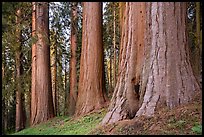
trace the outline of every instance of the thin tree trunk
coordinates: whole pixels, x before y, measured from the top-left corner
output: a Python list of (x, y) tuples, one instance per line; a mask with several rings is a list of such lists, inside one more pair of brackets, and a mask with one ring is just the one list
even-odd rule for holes
[(36, 51), (36, 92), (34, 93), (37, 93), (34, 99), (32, 96), (31, 100), (32, 99), (35, 101), (31, 101), (31, 109), (33, 104), (35, 108), (36, 109), (32, 109), (31, 116), (31, 125), (33, 125), (46, 121), (51, 118), (54, 117), (54, 112), (52, 96), (51, 80), (50, 59), (49, 35), (48, 14), (48, 3), (46, 2), (40, 2), (36, 3), (36, 32), (37, 36)]
[[(38, 102), (37, 99), (36, 84), (36, 45), (35, 43), (37, 42), (33, 42), (32, 47), (32, 71), (31, 82), (32, 80), (31, 85), (31, 102), (30, 111), (31, 109), (30, 114), (30, 125), (32, 125), (34, 119), (31, 119), (32, 117), (36, 115), (37, 107), (36, 101), (37, 102)], [(32, 2), (32, 37), (34, 41), (36, 38), (36, 2)]]
[(113, 17), (114, 15), (113, 28), (113, 47), (114, 45), (113, 49), (114, 53), (113, 56), (114, 54), (113, 61), (113, 88), (115, 88), (116, 82), (116, 12), (115, 14), (116, 10), (116, 7), (114, 3)]
[(68, 109), (69, 115), (73, 115), (75, 111), (77, 95), (77, 71), (76, 64), (77, 66), (76, 59), (77, 42), (77, 2), (74, 2), (72, 5), (71, 25), (71, 51), (70, 68), (70, 84), (69, 105)]
[[(3, 94), (3, 90), (5, 90), (4, 86), (1, 88), (3, 89), (2, 92), (2, 135), (6, 134), (5, 133), (5, 128), (6, 130), (5, 126), (6, 116), (5, 115), (6, 107), (5, 100), (5, 96), (3, 96), (4, 92)], [(3, 61), (2, 62), (2, 82), (3, 84), (5, 73), (5, 66)], [(3, 50), (2, 53), (3, 59), (5, 62), (5, 50)]]
[(82, 49), (80, 67), (80, 74), (78, 96), (75, 114), (78, 115), (82, 115), (97, 109), (99, 109), (103, 107), (106, 101), (105, 90), (104, 75), (103, 56), (102, 35), (102, 4), (98, 2), (84, 2), (83, 13), (83, 22), (82, 43)]
[(197, 41), (198, 48), (200, 53), (201, 53), (202, 47), (200, 43), (200, 38), (201, 40), (200, 33), (201, 31), (200, 26), (200, 2), (196, 2), (196, 27)]
[(65, 79), (64, 77), (65, 81), (65, 94), (64, 98), (65, 96), (64, 101), (64, 115), (68, 115), (68, 108), (67, 110), (68, 106), (68, 99), (67, 101), (68, 95), (68, 91), (67, 86), (68, 88), (67, 83), (68, 72), (67, 69), (67, 63), (65, 60)]
[(16, 131), (19, 131), (25, 128), (26, 119), (24, 118), (26, 117), (24, 105), (23, 92), (23, 88), (22, 77), (23, 73), (22, 58), (22, 54), (21, 50), (22, 46), (21, 40), (22, 42), (21, 33), (20, 24), (21, 10), (17, 10), (17, 13), (16, 22), (18, 26), (17, 31), (16, 29), (17, 40), (18, 48), (17, 46), (16, 57), (16, 78), (17, 82), (16, 97)]
[(58, 103), (57, 98), (57, 42), (56, 33), (54, 33), (53, 35), (54, 42), (52, 46), (53, 46), (51, 54), (51, 61), (52, 65), (50, 66), (52, 66), (51, 70), (52, 76), (52, 88), (53, 102), (54, 110), (54, 114), (57, 115), (58, 106), (57, 101)]
[(196, 55), (193, 56), (197, 56), (195, 58), (195, 62), (196, 68), (195, 73), (198, 80), (199, 82), (202, 78), (201, 72), (202, 70), (202, 65), (200, 60), (202, 60), (202, 51), (201, 38), (202, 40), (201, 33), (201, 29), (200, 24), (201, 26), (200, 15), (200, 2), (196, 2), (196, 37), (197, 35), (196, 42), (197, 40), (196, 45)]
[(113, 80), (112, 75), (112, 67), (113, 69), (112, 65), (113, 67), (112, 61), (113, 63), (112, 58), (112, 47), (110, 47), (110, 66), (109, 70), (110, 74), (110, 83), (109, 88), (110, 90), (109, 91), (110, 93), (108, 94), (112, 94), (113, 90), (112, 92), (113, 88), (113, 82), (112, 78)]

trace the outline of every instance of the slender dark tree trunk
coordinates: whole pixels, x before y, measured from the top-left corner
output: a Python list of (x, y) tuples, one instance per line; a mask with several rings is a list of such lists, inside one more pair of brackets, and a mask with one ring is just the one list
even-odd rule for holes
[(52, 80), (52, 88), (53, 102), (54, 110), (54, 114), (57, 115), (58, 111), (57, 113), (58, 108), (58, 104), (57, 101), (58, 103), (57, 96), (57, 42), (56, 33), (52, 34), (54, 35), (53, 38), (54, 42), (52, 46), (53, 46), (52, 50), (51, 51), (51, 62), (52, 66), (51, 64), (52, 68), (51, 66)]
[(67, 85), (68, 81), (67, 83), (68, 77), (67, 79), (68, 75), (67, 65), (67, 61), (65, 61), (65, 76), (64, 77), (65, 81), (65, 85), (64, 86), (65, 90), (64, 103), (64, 115), (68, 115), (68, 99), (67, 101), (68, 97), (68, 83)]
[(110, 73), (109, 74), (110, 80), (109, 85), (110, 83), (109, 87), (109, 91), (110, 93), (108, 94), (112, 94), (113, 90), (112, 92), (113, 88), (113, 83), (112, 85), (113, 81), (112, 78), (113, 80), (112, 76), (113, 78), (112, 71), (113, 70), (112, 67), (113, 69), (112, 65), (113, 67), (112, 61), (113, 63), (112, 59), (113, 61), (112, 56), (112, 47), (110, 47), (110, 64), (109, 71)]
[[(31, 102), (30, 111), (31, 109), (30, 114), (30, 124), (31, 126), (33, 122), (31, 118), (34, 116), (37, 110), (37, 103), (36, 105), (37, 100), (36, 85), (36, 45), (35, 43), (37, 42), (33, 42), (32, 47), (32, 69), (31, 84)], [(36, 2), (32, 2), (32, 37), (34, 41), (36, 38), (36, 33), (35, 35), (36, 31)]]
[(18, 26), (16, 31), (17, 39), (17, 43), (16, 60), (16, 79), (17, 83), (16, 90), (16, 131), (19, 131), (25, 128), (26, 118), (25, 108), (24, 103), (23, 83), (22, 77), (23, 73), (22, 58), (22, 52), (21, 50), (22, 46), (22, 42), (20, 24), (21, 14), (21, 10), (17, 10), (16, 16), (17, 14), (16, 21), (16, 22)]
[(195, 56), (195, 60), (194, 61), (195, 65), (194, 68), (196, 68), (195, 71), (196, 79), (197, 77), (198, 81), (203, 81), (201, 80), (202, 78), (201, 72), (202, 70), (202, 61), (201, 63), (202, 57), (202, 45), (201, 41), (202, 43), (201, 30), (201, 22), (200, 18), (201, 20), (200, 11), (200, 2), (196, 2), (196, 46), (195, 50), (196, 52), (194, 56)]

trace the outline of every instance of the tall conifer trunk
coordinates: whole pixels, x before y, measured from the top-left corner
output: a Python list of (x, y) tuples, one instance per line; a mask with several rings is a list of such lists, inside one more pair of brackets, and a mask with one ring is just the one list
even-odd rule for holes
[(37, 81), (35, 81), (35, 91), (32, 91), (34, 96), (31, 97), (31, 106), (32, 110), (31, 115), (31, 125), (33, 125), (46, 121), (51, 118), (54, 117), (54, 112), (52, 96), (51, 80), (50, 59), (49, 35), (48, 12), (48, 2), (37, 2), (36, 5), (36, 33), (37, 37), (36, 50), (36, 63), (35, 61), (36, 66), (34, 68), (36, 67), (36, 71), (35, 73), (36, 79), (32, 78)]
[(102, 4), (98, 2), (84, 2), (83, 13), (83, 22), (82, 43), (82, 50), (80, 64), (80, 74), (78, 96), (75, 114), (78, 115), (82, 115), (97, 109), (99, 109), (103, 107), (105, 102), (106, 102), (105, 94), (104, 75), (103, 56), (102, 35)]
[(119, 76), (108, 112), (104, 118), (101, 124), (111, 123), (125, 119), (129, 119), (143, 115), (148, 116), (153, 116), (156, 111), (163, 107), (167, 107), (171, 109), (181, 104), (189, 103), (197, 93), (200, 94), (200, 88), (193, 73), (189, 59), (189, 51), (187, 43), (186, 22), (187, 17), (186, 13), (186, 3), (176, 2), (150, 2), (146, 3), (126, 3), (124, 15), (124, 27), (122, 31), (119, 70)]
[(70, 87), (69, 98), (69, 102), (68, 113), (71, 115), (73, 115), (75, 111), (77, 95), (77, 72), (76, 63), (77, 65), (76, 59), (77, 41), (77, 2), (73, 2), (72, 4), (71, 25), (71, 51), (70, 68)]
[(16, 31), (17, 43), (16, 60), (16, 79), (17, 83), (16, 90), (16, 131), (19, 131), (25, 128), (26, 118), (25, 106), (24, 101), (23, 85), (22, 81), (23, 83), (22, 77), (23, 73), (22, 58), (22, 44), (21, 31), (20, 26), (21, 14), (21, 10), (19, 9), (16, 14), (17, 15), (16, 20), (17, 26), (18, 24)]

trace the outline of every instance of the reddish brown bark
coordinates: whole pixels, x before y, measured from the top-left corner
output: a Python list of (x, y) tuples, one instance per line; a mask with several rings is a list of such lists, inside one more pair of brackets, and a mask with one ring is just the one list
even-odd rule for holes
[(80, 74), (78, 96), (75, 114), (78, 115), (82, 115), (97, 109), (100, 109), (104, 104), (106, 100), (105, 101), (105, 96), (104, 73), (103, 68), (104, 70), (103, 61), (103, 56), (102, 35), (102, 4), (98, 2), (84, 2), (83, 13), (83, 21), (82, 42), (82, 49), (80, 65)]
[(33, 125), (46, 121), (51, 118), (54, 117), (54, 112), (52, 96), (51, 80), (50, 61), (50, 56), (49, 39), (49, 35), (48, 30), (49, 32), (48, 21), (48, 3), (46, 2), (40, 2), (36, 3), (36, 33), (37, 37), (36, 50), (36, 79), (35, 96), (31, 98), (34, 101), (31, 101), (31, 108), (33, 108), (31, 114), (31, 125)]
[[(124, 119), (141, 116), (142, 115), (149, 116), (153, 116), (155, 112), (162, 107), (166, 106), (171, 109), (181, 104), (189, 103), (193, 98), (196, 93), (200, 94), (200, 88), (193, 73), (189, 59), (189, 51), (187, 43), (186, 22), (186, 3), (175, 2), (152, 2), (139, 5), (139, 3), (126, 3), (125, 20), (122, 36), (122, 47), (120, 53), (119, 78), (114, 93), (109, 110), (102, 122), (102, 124), (115, 122)], [(134, 96), (133, 89), (129, 86), (132, 81), (136, 87), (136, 91), (138, 95)], [(137, 31), (131, 31), (136, 25), (140, 26)], [(145, 50), (141, 54), (143, 45)], [(131, 60), (136, 60), (135, 64), (132, 62)], [(136, 68), (134, 72), (131, 68)], [(141, 27), (140, 25), (145, 24), (145, 26)], [(140, 41), (144, 41), (140, 45)], [(137, 51), (135, 52), (127, 52), (129, 51)], [(143, 22), (145, 17), (146, 22)], [(136, 73), (135, 77), (128, 78), (134, 76)], [(134, 40), (136, 42), (130, 42)], [(135, 47), (135, 50), (131, 50)], [(132, 18), (136, 20), (131, 20)]]
[(72, 4), (71, 25), (71, 51), (70, 68), (70, 85), (69, 100), (69, 104), (68, 111), (69, 115), (73, 115), (75, 111), (77, 95), (77, 75), (76, 60), (77, 56), (76, 58), (77, 42), (77, 2), (75, 2)]
[(136, 116), (144, 115), (147, 116), (153, 116), (155, 111), (162, 107), (166, 106), (172, 109), (172, 108), (181, 104), (185, 104), (191, 101), (195, 95), (196, 91), (200, 91), (200, 88), (197, 82), (193, 73), (189, 59), (189, 51), (187, 43), (187, 35), (186, 31), (187, 21), (186, 22), (187, 17), (186, 13), (187, 5), (186, 3), (175, 2), (166, 2), (164, 3), (161, 2), (157, 3), (147, 3), (147, 21), (146, 36), (145, 53), (146, 53), (141, 86), (141, 104)]
[(120, 56), (119, 63), (120, 61), (119, 68), (118, 79), (109, 108), (109, 111), (104, 118), (102, 122), (102, 124), (108, 123), (112, 123), (123, 119), (129, 118), (133, 118), (138, 109), (139, 96), (137, 90), (135, 90), (135, 86), (139, 84), (140, 76), (142, 68), (143, 58), (144, 38), (144, 29), (145, 3), (135, 3), (127, 2), (125, 5), (124, 10), (125, 8), (124, 15), (124, 25), (121, 37)]
[(23, 74), (22, 58), (22, 54), (21, 50), (22, 46), (21, 43), (22, 45), (21, 33), (20, 26), (21, 14), (21, 10), (17, 10), (16, 16), (17, 15), (16, 19), (17, 27), (16, 33), (17, 37), (17, 42), (16, 59), (16, 79), (17, 83), (16, 96), (16, 131), (19, 131), (25, 128), (26, 119), (26, 115), (24, 103), (24, 98), (22, 78), (21, 78)]
[[(31, 85), (31, 107), (30, 111), (31, 109), (30, 113), (30, 125), (32, 125), (33, 121), (32, 122), (31, 118), (34, 116), (36, 111), (36, 107), (37, 107), (35, 102), (37, 102), (36, 91), (36, 46), (35, 42), (33, 42), (32, 47), (32, 70)], [(32, 38), (35, 39), (36, 23), (35, 24), (36, 20), (36, 2), (32, 2)]]
[(115, 89), (116, 83), (116, 6), (114, 3), (113, 17), (114, 15), (113, 28), (113, 86)]
[(125, 2), (119, 2), (119, 15), (120, 29), (120, 34), (122, 34), (122, 30), (123, 24), (124, 23), (123, 20), (124, 16), (123, 18), (124, 13), (123, 13), (125, 10)]

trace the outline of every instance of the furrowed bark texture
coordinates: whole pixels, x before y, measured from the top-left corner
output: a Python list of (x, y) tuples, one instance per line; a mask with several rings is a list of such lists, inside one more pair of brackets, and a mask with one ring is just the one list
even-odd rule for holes
[(82, 115), (92, 111), (96, 109), (100, 109), (104, 104), (106, 102), (105, 95), (104, 75), (103, 56), (102, 35), (102, 4), (98, 2), (84, 2), (83, 13), (83, 22), (82, 43), (82, 50), (80, 64), (80, 75), (79, 82), (78, 97), (76, 107), (75, 115)]
[[(122, 43), (120, 52), (119, 77), (108, 112), (102, 122), (102, 124), (115, 122), (120, 120), (139, 116), (143, 115), (152, 117), (157, 109), (167, 106), (171, 109), (178, 105), (187, 103), (191, 101), (196, 93), (199, 95), (200, 88), (193, 73), (189, 59), (189, 51), (187, 43), (186, 22), (186, 8), (187, 3), (173, 2), (149, 2), (138, 6), (140, 3), (126, 3), (124, 18), (124, 27), (122, 30), (121, 43)], [(131, 24), (131, 18), (136, 19), (133, 20), (134, 28)], [(133, 31), (136, 25), (140, 26), (136, 29), (136, 33)], [(133, 92), (133, 86), (135, 86), (135, 90), (138, 95)], [(145, 23), (145, 26), (140, 25)], [(128, 52), (130, 51), (137, 51), (135, 52)], [(146, 22), (143, 21), (144, 17)], [(144, 43), (140, 42), (144, 40)], [(130, 85), (132, 81), (133, 85)]]
[(46, 121), (51, 118), (54, 117), (54, 112), (52, 96), (51, 80), (50, 59), (49, 37), (48, 20), (48, 3), (46, 2), (40, 2), (36, 3), (36, 33), (37, 37), (36, 50), (36, 79), (35, 83), (36, 85), (35, 92), (35, 96), (31, 98), (33, 100), (31, 106), (32, 110), (31, 114), (31, 125), (33, 125)]
[(111, 101), (111, 103), (109, 107), (109, 111), (104, 118), (102, 122), (102, 124), (108, 123), (112, 123), (117, 121), (129, 118), (133, 118), (138, 109), (139, 95), (138, 91), (139, 92), (138, 88), (140, 81), (140, 76), (142, 68), (143, 59), (144, 39), (144, 29), (145, 7), (145, 3), (141, 3), (127, 2), (125, 5), (124, 9), (125, 9), (123, 18), (124, 22), (124, 25), (122, 29), (121, 42), (120, 52), (119, 65), (119, 70), (117, 82)]
[(76, 63), (77, 55), (76, 57), (77, 43), (77, 2), (74, 2), (72, 6), (72, 15), (71, 19), (72, 17), (71, 28), (71, 51), (70, 68), (70, 85), (69, 100), (69, 104), (68, 111), (69, 115), (73, 115), (75, 111), (77, 95), (77, 70), (76, 65), (77, 61)]
[(193, 96), (195, 95), (196, 91), (200, 91), (200, 88), (193, 74), (190, 62), (189, 61), (189, 54), (187, 42), (186, 24), (187, 26), (186, 17), (186, 3), (180, 2), (155, 2), (151, 3), (147, 3), (147, 8), (146, 12), (147, 18), (146, 29), (145, 48), (145, 57), (144, 66), (142, 74), (141, 95), (141, 106), (136, 115), (137, 116), (145, 115), (146, 116), (153, 116), (155, 111), (161, 107), (167, 106), (171, 109), (176, 106), (187, 103), (192, 100)]

